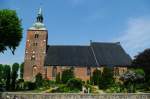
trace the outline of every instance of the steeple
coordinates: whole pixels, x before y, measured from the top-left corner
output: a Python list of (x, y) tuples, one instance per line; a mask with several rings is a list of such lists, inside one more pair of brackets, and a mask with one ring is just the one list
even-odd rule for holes
[(38, 22), (43, 23), (43, 19), (42, 10), (40, 6), (38, 13), (36, 22)]
[(32, 27), (28, 29), (33, 30), (38, 30), (36, 29), (41, 30), (46, 30), (45, 26), (43, 22), (44, 19), (43, 16), (41, 7), (40, 7), (37, 14), (36, 21), (32, 26)]
[(43, 14), (41, 9), (40, 7), (37, 11), (35, 18), (35, 21), (32, 26), (28, 29), (27, 33), (26, 46), (25, 53), (24, 70), (24, 80), (29, 81), (33, 81), (35, 80), (35, 76), (39, 73), (41, 73), (43, 77), (46, 75), (44, 64), (46, 53), (48, 37), (48, 32), (43, 22)]

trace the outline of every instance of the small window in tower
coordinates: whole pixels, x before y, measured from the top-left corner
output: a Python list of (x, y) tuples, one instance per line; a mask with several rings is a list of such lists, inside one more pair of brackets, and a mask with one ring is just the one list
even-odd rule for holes
[(33, 43), (33, 46), (37, 46), (39, 44), (37, 43)]
[(39, 34), (35, 34), (35, 38), (38, 38), (39, 36)]
[(35, 56), (33, 55), (32, 54), (31, 60), (35, 60)]
[(37, 46), (37, 43), (35, 43), (35, 46)]

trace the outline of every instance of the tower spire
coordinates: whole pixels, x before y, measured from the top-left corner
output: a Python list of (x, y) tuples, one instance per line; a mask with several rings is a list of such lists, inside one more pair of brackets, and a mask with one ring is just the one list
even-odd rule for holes
[(38, 11), (38, 16), (37, 14), (36, 22), (44, 23), (43, 22), (43, 18), (41, 6)]
[(42, 8), (40, 6), (38, 13), (39, 14), (41, 15), (42, 13)]
[(41, 30), (46, 30), (45, 26), (43, 22), (44, 18), (43, 17), (42, 9), (41, 6), (38, 10), (37, 14), (36, 21), (32, 26), (30, 29), (33, 30), (39, 29), (38, 30), (40, 29)]

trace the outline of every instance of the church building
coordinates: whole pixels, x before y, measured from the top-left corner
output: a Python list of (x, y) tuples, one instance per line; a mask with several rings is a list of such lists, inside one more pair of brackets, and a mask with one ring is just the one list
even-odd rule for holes
[(114, 72), (114, 75), (117, 76), (127, 71), (127, 66), (130, 66), (131, 62), (131, 58), (124, 50), (119, 42), (115, 42), (110, 43), (106, 42), (93, 42), (91, 41), (89, 45), (48, 45), (48, 31), (45, 26), (43, 22), (43, 17), (42, 12), (40, 7), (36, 20), (32, 27), (31, 27), (27, 30), (26, 47), (25, 51), (24, 68), (24, 80), (27, 81), (31, 81), (35, 80), (35, 76), (39, 73), (41, 73), (42, 74), (44, 78), (51, 80), (55, 80), (58, 73), (61, 75), (63, 70), (68, 69), (73, 69), (75, 77), (84, 80), (84, 81), (89, 80), (92, 73), (95, 69), (101, 69), (105, 66), (112, 68), (113, 68)]

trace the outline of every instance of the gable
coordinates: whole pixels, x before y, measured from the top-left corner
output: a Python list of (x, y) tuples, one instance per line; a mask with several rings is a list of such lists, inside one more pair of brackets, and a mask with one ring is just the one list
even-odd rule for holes
[(108, 66), (126, 66), (131, 64), (131, 59), (129, 55), (124, 51), (120, 44), (121, 43), (92, 43), (91, 45), (95, 53), (96, 58), (99, 63), (100, 64)]

